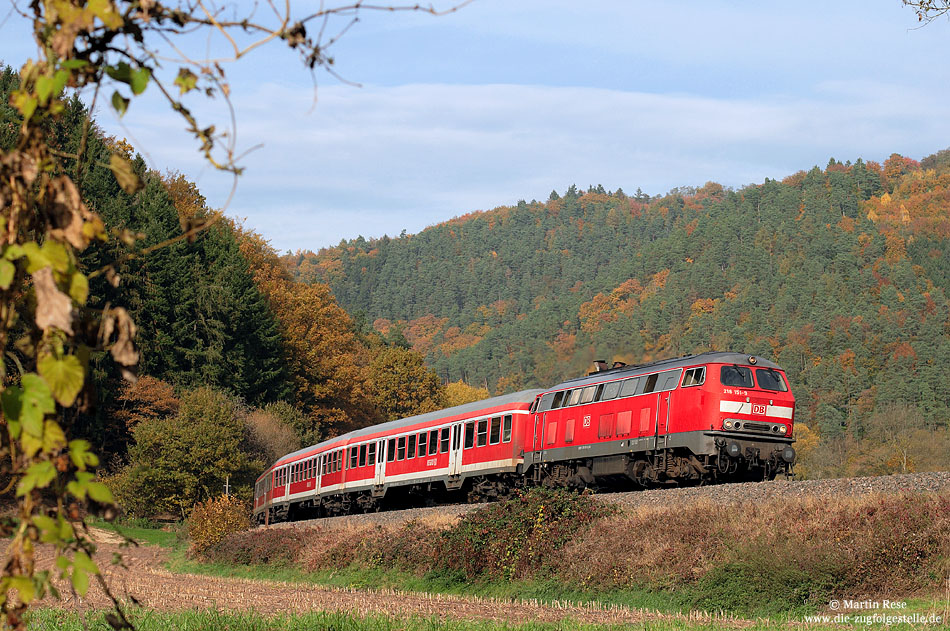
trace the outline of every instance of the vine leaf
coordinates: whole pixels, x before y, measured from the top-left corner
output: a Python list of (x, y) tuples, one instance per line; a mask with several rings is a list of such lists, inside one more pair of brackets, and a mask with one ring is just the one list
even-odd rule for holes
[(69, 296), (59, 290), (55, 281), (51, 267), (46, 266), (32, 274), (33, 281), (36, 294), (37, 303), (35, 320), (38, 327), (45, 331), (55, 327), (69, 335), (73, 335), (72, 324), (72, 302)]
[(70, 407), (83, 387), (84, 379), (84, 370), (79, 358), (74, 355), (67, 355), (61, 358), (57, 358), (52, 355), (47, 355), (39, 359), (37, 367), (39, 373), (49, 386), (56, 401), (65, 407)]
[[(28, 434), (36, 438), (41, 438), (43, 434), (43, 420), (45, 415), (55, 412), (55, 402), (46, 382), (36, 374), (29, 373), (22, 377), (22, 386), (11, 386), (5, 389), (0, 397), (4, 414), (8, 422), (13, 421)], [(11, 431), (17, 431), (11, 424)]]
[(127, 193), (133, 194), (145, 186), (134, 172), (131, 163), (125, 158), (116, 154), (112, 154), (110, 158), (110, 168), (121, 188)]
[(17, 496), (24, 496), (34, 489), (47, 487), (55, 478), (57, 473), (55, 467), (51, 461), (44, 460), (35, 463), (28, 468), (24, 477), (20, 480), (16, 492)]

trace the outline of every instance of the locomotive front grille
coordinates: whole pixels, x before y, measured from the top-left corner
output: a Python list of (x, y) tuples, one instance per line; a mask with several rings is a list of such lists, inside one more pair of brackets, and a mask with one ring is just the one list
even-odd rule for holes
[(742, 423), (741, 430), (760, 432), (770, 432), (771, 428), (770, 424), (766, 423), (751, 421), (746, 421)]

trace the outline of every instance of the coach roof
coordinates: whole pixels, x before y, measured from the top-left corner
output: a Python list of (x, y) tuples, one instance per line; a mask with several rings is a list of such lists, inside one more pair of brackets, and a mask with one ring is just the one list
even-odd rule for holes
[(345, 443), (351, 440), (382, 432), (387, 432), (450, 417), (474, 415), (483, 410), (514, 404), (530, 403), (545, 390), (537, 389), (532, 389), (504, 395), (396, 420), (355, 430), (348, 433), (296, 451), (279, 458), (275, 465), (279, 465), (290, 459), (318, 449), (332, 443)]

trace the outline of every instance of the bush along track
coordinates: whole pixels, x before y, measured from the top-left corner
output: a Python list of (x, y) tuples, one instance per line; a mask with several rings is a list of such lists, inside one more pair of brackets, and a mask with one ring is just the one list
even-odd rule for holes
[(832, 598), (897, 598), (917, 593), (941, 599), (950, 570), (950, 492), (873, 494), (843, 498), (788, 497), (745, 504), (717, 504), (702, 501), (686, 505), (619, 508), (589, 496), (558, 490), (534, 489), (509, 500), (473, 510), (449, 525), (416, 520), (397, 526), (253, 530), (233, 535), (210, 547), (202, 558), (217, 564), (282, 566), (320, 575), (314, 579), (364, 584), (361, 576), (386, 581), (394, 587), (520, 595), (533, 587), (552, 599), (568, 595), (668, 609), (726, 611), (739, 615), (793, 618), (822, 609)]

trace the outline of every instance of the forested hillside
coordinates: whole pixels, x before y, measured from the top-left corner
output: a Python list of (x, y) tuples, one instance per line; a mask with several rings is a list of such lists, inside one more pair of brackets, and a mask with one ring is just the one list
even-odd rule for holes
[(886, 416), (910, 417), (908, 432), (948, 425), (950, 382), (944, 376), (950, 361), (950, 161), (943, 151), (919, 163), (895, 154), (883, 164), (839, 162), (732, 192), (714, 183), (653, 198), (594, 187), (583, 193), (572, 186), (562, 196), (463, 216), (413, 235), (367, 241), (360, 238), (314, 254), (307, 252), (285, 258), (300, 280), (328, 282), (342, 305), (352, 313), (362, 313), (383, 335), (405, 338), (445, 380), (464, 379), (497, 392), (553, 383), (585, 372), (593, 359), (621, 360), (631, 363), (703, 351), (730, 349), (772, 357), (787, 369), (799, 402), (798, 419), (820, 434), (824, 442), (859, 439), (876, 431)]
[[(89, 275), (88, 308), (121, 307), (134, 323), (138, 381), (129, 380), (107, 351), (87, 352), (91, 375), (77, 405), (63, 421), (73, 437), (87, 438), (105, 465), (109, 482), (126, 508), (143, 515), (165, 510), (186, 515), (193, 503), (218, 494), (225, 481), (245, 498), (256, 476), (275, 458), (338, 433), (404, 415), (428, 411), (488, 394), (460, 383), (446, 388), (416, 352), (360, 328), (336, 302), (328, 286), (296, 283), (268, 242), (209, 207), (196, 185), (179, 174), (150, 170), (127, 142), (102, 133), (79, 98), (71, 98), (53, 133), (58, 153), (73, 157), (85, 141), (84, 167), (74, 175), (85, 204), (99, 216), (114, 240), (86, 248), (77, 264)], [(9, 103), (9, 94), (17, 89), (19, 76), (9, 68), (0, 68), (0, 148), (10, 150), (23, 119)], [(8, 385), (33, 368), (22, 345), (30, 340), (15, 335), (4, 356)], [(142, 185), (132, 192), (123, 190), (109, 166), (114, 153), (127, 159)], [(87, 350), (105, 333), (94, 329), (82, 332)]]

